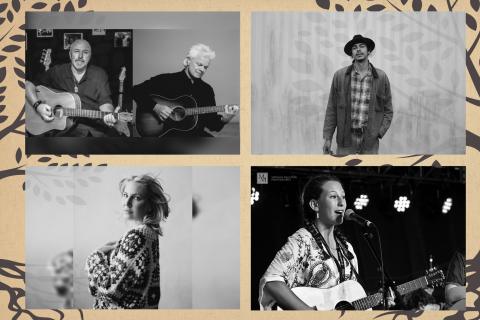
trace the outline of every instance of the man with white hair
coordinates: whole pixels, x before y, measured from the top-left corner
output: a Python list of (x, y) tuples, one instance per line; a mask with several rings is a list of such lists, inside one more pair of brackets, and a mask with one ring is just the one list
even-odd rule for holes
[[(156, 95), (171, 100), (184, 96), (190, 96), (194, 98), (197, 107), (216, 106), (214, 91), (210, 85), (202, 80), (211, 62), (216, 56), (214, 51), (208, 46), (204, 44), (197, 44), (192, 46), (183, 62), (183, 70), (173, 73), (160, 74), (133, 87), (133, 97), (137, 104), (137, 113), (150, 112), (162, 122), (167, 120), (172, 114), (172, 107), (161, 103), (157, 103), (152, 99), (151, 94)], [(207, 129), (211, 131), (220, 131), (234, 116), (238, 110), (238, 106), (227, 106), (227, 112), (222, 115), (215, 113), (204, 113), (198, 115), (198, 120), (195, 125), (191, 130), (170, 131), (167, 136), (170, 137), (188, 136), (205, 137), (213, 137), (210, 133), (204, 130)], [(188, 108), (193, 106), (182, 106)]]
[[(40, 76), (36, 84), (43, 85), (56, 90), (74, 93), (79, 95), (82, 105), (82, 109), (97, 110), (109, 112), (102, 120), (85, 119), (83, 118), (76, 119), (74, 124), (67, 130), (53, 133), (53, 135), (58, 136), (83, 137), (90, 136), (100, 137), (105, 136), (117, 135), (116, 131), (110, 128), (117, 122), (113, 115), (114, 109), (111, 98), (111, 94), (107, 75), (104, 70), (96, 66), (89, 64), (92, 54), (91, 46), (86, 40), (80, 39), (75, 41), (71, 44), (69, 54), (70, 62), (53, 66)], [(47, 122), (54, 120), (53, 110), (53, 106), (48, 105), (45, 101), (41, 101), (37, 96), (35, 84), (26, 80), (26, 98), (43, 120)]]

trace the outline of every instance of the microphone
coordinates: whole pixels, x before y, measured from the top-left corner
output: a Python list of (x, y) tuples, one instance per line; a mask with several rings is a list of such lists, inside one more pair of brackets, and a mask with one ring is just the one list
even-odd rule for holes
[(344, 214), (345, 221), (346, 220), (355, 222), (363, 227), (368, 227), (366, 228), (372, 227), (374, 226), (373, 222), (370, 221), (358, 215), (351, 209), (347, 209)]

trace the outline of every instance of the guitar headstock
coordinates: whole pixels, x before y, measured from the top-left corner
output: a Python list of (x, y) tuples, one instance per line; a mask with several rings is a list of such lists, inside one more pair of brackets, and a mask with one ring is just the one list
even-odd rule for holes
[(52, 49), (50, 48), (46, 49), (42, 49), (42, 53), (41, 55), (40, 62), (44, 67), (46, 72), (48, 70), (52, 61), (51, 57), (51, 53)]
[(445, 281), (445, 277), (442, 270), (441, 269), (433, 268), (429, 270), (427, 270), (426, 274), (426, 278), (429, 286), (430, 286), (434, 287), (443, 285), (444, 281)]
[(119, 81), (122, 82), (125, 80), (126, 76), (126, 67), (122, 67), (121, 70), (120, 74), (119, 75)]
[(237, 105), (226, 105), (225, 104), (224, 109), (225, 114), (228, 114), (233, 115), (237, 114), (239, 110), (239, 106)]

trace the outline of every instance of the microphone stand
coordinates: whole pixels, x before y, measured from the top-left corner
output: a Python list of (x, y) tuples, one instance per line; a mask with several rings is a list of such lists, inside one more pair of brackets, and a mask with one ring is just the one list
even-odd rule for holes
[(398, 302), (398, 304), (403, 304), (401, 300), (401, 296), (397, 289), (396, 285), (387, 272), (384, 267), (382, 250), (381, 241), (380, 235), (378, 229), (375, 224), (372, 223), (375, 229), (378, 241), (379, 246), (380, 258), (377, 254), (372, 245), (371, 240), (373, 238), (373, 234), (371, 232), (367, 231), (363, 234), (364, 238), (367, 242), (368, 246), (380, 268), (381, 274), (381, 281), (382, 293), (383, 297), (382, 299), (385, 310), (389, 309), (388, 308), (388, 288), (389, 286), (393, 289), (395, 297), (395, 302)]

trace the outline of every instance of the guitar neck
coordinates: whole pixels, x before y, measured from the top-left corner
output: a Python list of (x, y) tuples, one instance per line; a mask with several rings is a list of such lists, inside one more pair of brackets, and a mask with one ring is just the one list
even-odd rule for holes
[(72, 117), (90, 118), (93, 119), (103, 119), (104, 116), (108, 114), (113, 114), (117, 119), (117, 114), (109, 112), (97, 111), (98, 110), (77, 109), (73, 109), (65, 108), (63, 109), (65, 116)]
[(225, 110), (225, 106), (223, 105), (221, 106), (211, 106), (195, 108), (186, 108), (186, 115), (189, 116), (189, 115), (204, 114), (211, 113), (222, 112)]
[[(352, 304), (356, 310), (365, 310), (369, 309), (378, 305), (382, 302), (383, 297), (382, 293), (379, 292), (372, 295), (353, 301)], [(420, 278), (419, 278), (397, 286), (397, 289), (400, 295), (404, 295), (408, 293), (427, 286), (428, 282), (425, 276)]]
[(120, 108), (121, 109), (122, 109), (123, 101), (123, 82), (125, 82), (121, 80), (120, 83), (119, 88), (118, 105)]

